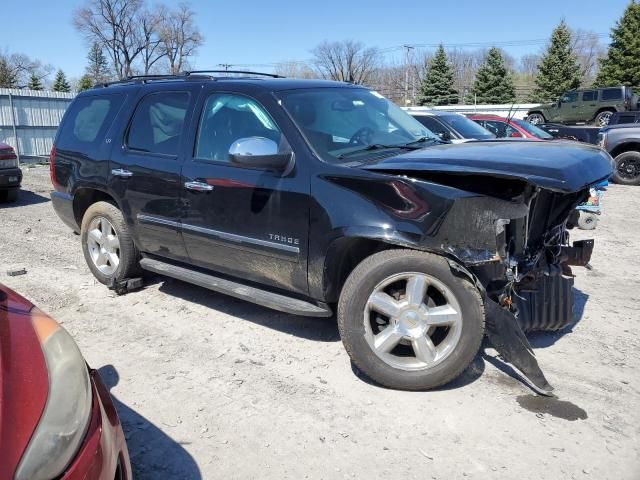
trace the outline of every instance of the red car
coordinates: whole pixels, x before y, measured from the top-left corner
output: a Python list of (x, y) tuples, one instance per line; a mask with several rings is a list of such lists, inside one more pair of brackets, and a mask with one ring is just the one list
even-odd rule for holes
[(31, 480), (57, 479), (61, 480), (84, 479), (98, 480), (131, 479), (131, 466), (122, 428), (109, 394), (95, 370), (89, 368), (71, 336), (54, 320), (18, 294), (0, 284), (0, 479)]
[(469, 118), (482, 126), (486, 129), (495, 134), (497, 138), (521, 138), (535, 140), (554, 140), (553, 136), (538, 127), (523, 120), (512, 118), (509, 119), (495, 115), (483, 114), (468, 115)]

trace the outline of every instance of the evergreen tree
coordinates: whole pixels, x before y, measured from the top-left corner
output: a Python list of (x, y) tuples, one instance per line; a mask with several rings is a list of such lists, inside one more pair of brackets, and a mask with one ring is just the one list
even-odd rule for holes
[(87, 55), (88, 63), (86, 69), (86, 73), (90, 78), (93, 85), (106, 82), (110, 80), (109, 67), (108, 62), (101, 46), (96, 42), (94, 42), (91, 47)]
[(440, 45), (435, 55), (426, 67), (426, 74), (419, 89), (418, 100), (419, 105), (431, 104), (434, 105), (445, 105), (458, 103), (458, 93), (454, 86), (454, 72), (448, 61), (444, 48)]
[(54, 80), (53, 90), (57, 92), (70, 92), (71, 89), (69, 84), (63, 71), (59, 69)]
[(484, 62), (477, 71), (475, 81), (471, 90), (471, 94), (477, 103), (490, 104), (502, 104), (515, 102), (516, 97), (515, 92), (515, 88), (512, 75), (507, 69), (502, 54), (498, 48), (493, 47), (489, 51), (487, 56)]
[(89, 74), (84, 74), (80, 79), (77, 86), (77, 90), (80, 92), (90, 89), (94, 86), (93, 80)]
[(533, 93), (534, 100), (545, 102), (557, 100), (562, 93), (579, 87), (581, 82), (580, 73), (580, 67), (571, 46), (571, 32), (563, 19), (560, 24), (553, 31), (550, 43), (538, 66), (539, 72), (535, 80), (536, 87)]
[(0, 88), (18, 88), (17, 81), (18, 83), (17, 75), (9, 63), (4, 57), (0, 57)]
[(619, 85), (640, 86), (640, 5), (633, 1), (627, 7), (623, 15), (612, 30), (611, 41), (607, 56), (600, 63), (600, 70), (594, 83), (598, 86), (614, 86)]
[(43, 90), (43, 87), (40, 79), (36, 74), (35, 72), (31, 72), (30, 79), (28, 85), (27, 83), (27, 88), (31, 90)]

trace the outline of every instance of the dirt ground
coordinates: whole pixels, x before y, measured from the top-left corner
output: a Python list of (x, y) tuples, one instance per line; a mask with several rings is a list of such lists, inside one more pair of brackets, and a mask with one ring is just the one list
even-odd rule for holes
[[(124, 425), (136, 479), (204, 478), (261, 479), (401, 478), (406, 479), (640, 479), (640, 222), (637, 215), (640, 187), (611, 186), (604, 198), (606, 212), (594, 232), (575, 232), (573, 239), (596, 237), (592, 271), (576, 267), (576, 324), (562, 332), (530, 336), (536, 355), (560, 399), (547, 400), (534, 396), (487, 347), (458, 382), (434, 392), (414, 393), (387, 390), (371, 384), (354, 371), (339, 339), (335, 320), (302, 318), (269, 310), (167, 278), (151, 277), (144, 290), (118, 297), (93, 279), (81, 254), (79, 239), (56, 216), (50, 204), (48, 168), (25, 169), (24, 188), (18, 204), (0, 207), (0, 281), (17, 290), (52, 315), (75, 337), (89, 364), (98, 369), (109, 386)], [(25, 266), (28, 274), (10, 278), (6, 270)]]

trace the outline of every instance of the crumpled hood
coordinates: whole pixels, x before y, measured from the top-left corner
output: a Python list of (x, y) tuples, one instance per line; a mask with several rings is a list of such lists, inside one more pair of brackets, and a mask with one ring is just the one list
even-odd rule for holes
[(498, 177), (520, 179), (540, 187), (559, 192), (577, 192), (585, 187), (606, 179), (613, 173), (611, 157), (603, 150), (597, 147), (576, 142), (564, 141), (549, 142), (514, 140), (489, 140), (457, 144), (437, 145), (381, 160), (375, 163), (363, 166), (364, 169), (385, 171), (390, 173), (420, 171), (427, 171), (465, 175), (493, 175)]

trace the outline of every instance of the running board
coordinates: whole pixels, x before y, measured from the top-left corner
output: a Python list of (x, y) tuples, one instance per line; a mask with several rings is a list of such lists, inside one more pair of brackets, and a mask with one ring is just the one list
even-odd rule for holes
[(306, 301), (271, 292), (207, 274), (150, 258), (142, 258), (139, 265), (144, 269), (155, 273), (168, 276), (218, 292), (225, 294), (269, 308), (284, 312), (302, 316), (329, 317), (334, 313), (327, 307), (322, 307)]

